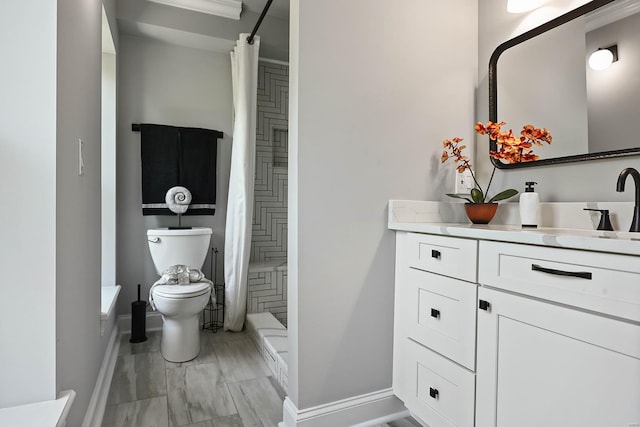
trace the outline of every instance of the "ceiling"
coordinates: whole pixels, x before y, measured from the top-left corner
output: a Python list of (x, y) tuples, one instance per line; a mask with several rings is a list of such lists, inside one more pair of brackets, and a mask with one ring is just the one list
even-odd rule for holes
[[(240, 33), (250, 33), (255, 25), (265, 5), (268, 0), (243, 0), (240, 20), (227, 18), (197, 11), (180, 5), (191, 4), (200, 4), (211, 0), (164, 0), (157, 2), (153, 0), (117, 0), (117, 15), (119, 32), (182, 46), (219, 52), (231, 52)], [(260, 57), (284, 61), (288, 61), (289, 0), (274, 0), (257, 33), (260, 37)], [(219, 0), (222, 4), (226, 0)]]

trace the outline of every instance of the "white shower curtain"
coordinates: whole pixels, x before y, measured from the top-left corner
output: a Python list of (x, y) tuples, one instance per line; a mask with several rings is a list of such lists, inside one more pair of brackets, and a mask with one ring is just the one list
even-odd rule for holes
[(233, 141), (226, 222), (224, 267), (225, 271), (225, 309), (224, 330), (242, 331), (246, 312), (248, 266), (250, 253), (254, 192), (256, 129), (257, 79), (260, 38), (256, 36), (252, 45), (246, 41), (249, 34), (241, 33), (231, 56), (234, 111)]

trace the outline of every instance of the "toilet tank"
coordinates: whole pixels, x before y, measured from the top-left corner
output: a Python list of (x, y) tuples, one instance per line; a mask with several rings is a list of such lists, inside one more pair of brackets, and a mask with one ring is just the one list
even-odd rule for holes
[(147, 238), (150, 251), (157, 273), (160, 275), (169, 267), (176, 265), (186, 265), (192, 268), (201, 269), (208, 252), (212, 229), (204, 227), (194, 227), (190, 229), (171, 229), (165, 228), (151, 229), (147, 231)]

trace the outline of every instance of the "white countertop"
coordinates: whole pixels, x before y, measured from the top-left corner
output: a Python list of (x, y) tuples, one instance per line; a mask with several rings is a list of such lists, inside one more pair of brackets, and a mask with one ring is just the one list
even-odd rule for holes
[[(451, 203), (429, 202), (397, 201), (393, 200), (389, 204), (389, 219), (388, 228), (394, 230), (488, 240), (586, 250), (640, 256), (640, 233), (636, 233), (617, 231), (599, 231), (586, 229), (551, 227), (541, 227), (534, 229), (523, 229), (520, 225), (512, 224), (502, 224), (476, 225), (464, 221), (464, 215)], [(443, 216), (456, 222), (442, 222)]]

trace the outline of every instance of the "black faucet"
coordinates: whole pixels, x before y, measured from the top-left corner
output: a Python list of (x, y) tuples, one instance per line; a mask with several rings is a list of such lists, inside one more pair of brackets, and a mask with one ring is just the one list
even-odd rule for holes
[(633, 177), (635, 185), (635, 199), (634, 212), (631, 226), (629, 232), (640, 232), (640, 173), (636, 169), (632, 168), (624, 168), (621, 172), (618, 178), (617, 183), (616, 192), (623, 192), (625, 189), (625, 183), (628, 175), (631, 175)]

